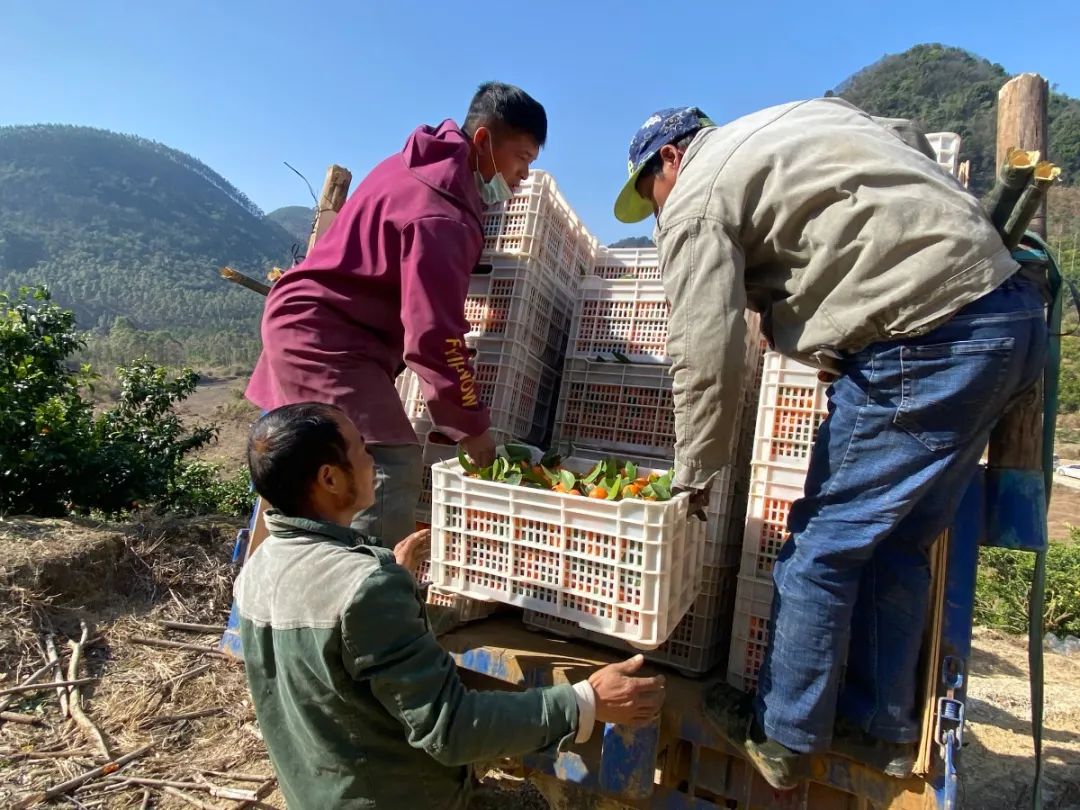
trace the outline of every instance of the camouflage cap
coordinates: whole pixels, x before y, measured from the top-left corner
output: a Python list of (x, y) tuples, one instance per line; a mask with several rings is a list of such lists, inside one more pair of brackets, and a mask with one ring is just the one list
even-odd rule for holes
[(637, 193), (635, 186), (642, 169), (663, 147), (702, 127), (714, 125), (712, 121), (697, 107), (674, 107), (657, 111), (644, 122), (630, 143), (628, 163), (629, 178), (618, 196), (614, 208), (615, 217), (623, 222), (632, 223), (646, 219), (653, 212), (651, 204)]

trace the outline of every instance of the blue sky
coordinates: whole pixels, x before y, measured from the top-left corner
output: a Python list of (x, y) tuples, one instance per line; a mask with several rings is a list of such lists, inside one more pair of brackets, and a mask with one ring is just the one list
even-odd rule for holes
[(720, 121), (766, 106), (819, 94), (883, 55), (931, 40), (967, 48), (1013, 72), (1037, 71), (1071, 95), (1080, 96), (1080, 1), (1046, 0), (1029, 8), (1047, 22), (1038, 29), (1009, 31), (1004, 21), (1026, 6), (999, 0), (919, 2), (724, 2), (552, 2), (532, 4), (388, 2), (250, 2), (21, 2), (0, 0), (0, 124), (55, 122), (96, 126), (148, 137), (191, 153), (226, 177), (266, 210), (310, 201), (302, 182), (281, 164), (289, 160), (318, 188), (328, 163), (338, 162), (360, 175), (402, 144), (415, 125), (460, 117), (476, 84), (491, 77), (521, 85), (546, 106), (550, 123), (549, 144), (536, 165), (552, 172), (570, 203), (603, 241), (650, 232), (652, 225), (620, 226), (610, 208), (625, 174), (626, 148), (633, 131), (656, 107), (696, 103)]

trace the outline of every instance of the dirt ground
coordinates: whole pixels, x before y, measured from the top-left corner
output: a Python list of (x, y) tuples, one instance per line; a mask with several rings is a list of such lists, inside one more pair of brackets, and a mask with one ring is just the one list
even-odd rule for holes
[[(285, 808), (276, 787), (247, 693), (241, 665), (211, 651), (219, 639), (231, 606), (231, 542), (238, 524), (230, 520), (149, 518), (126, 525), (105, 525), (87, 521), (12, 518), (0, 521), (0, 690), (21, 683), (46, 661), (45, 638), (54, 637), (65, 677), (72, 657), (71, 642), (81, 639), (83, 621), (88, 631), (76, 677), (98, 679), (80, 688), (86, 716), (99, 730), (112, 757), (153, 745), (119, 775), (95, 779), (57, 803), (78, 807), (135, 808), (144, 806), (144, 789), (152, 807), (175, 808), (195, 806)], [(56, 692), (49, 690), (16, 696), (6, 709), (34, 721), (35, 725), (0, 720), (0, 807), (7, 807), (107, 762), (99, 744), (82, 728), (62, 716)], [(479, 804), (480, 810), (527, 809), (544, 807), (534, 788), (509, 774), (488, 770)], [(260, 802), (227, 801), (208, 792), (206, 783), (220, 788), (259, 793)], [(166, 620), (212, 626), (212, 633), (167, 629)], [(132, 778), (168, 781), (184, 796), (166, 792), (163, 786), (130, 783)], [(173, 641), (189, 647), (172, 649), (146, 645), (141, 639)], [(50, 682), (59, 679), (50, 672), (38, 681)]]
[[(86, 715), (98, 726), (111, 752), (130, 752), (150, 743), (154, 747), (120, 774), (91, 781), (72, 795), (78, 807), (136, 808), (142, 806), (144, 787), (126, 780), (138, 778), (173, 781), (186, 800), (155, 785), (145, 786), (153, 807), (188, 807), (192, 798), (207, 807), (285, 807), (273, 786), (271, 771), (246, 692), (241, 666), (209, 653), (229, 613), (232, 570), (228, 561), (237, 522), (211, 519), (184, 520), (149, 518), (118, 527), (83, 521), (12, 518), (0, 522), (0, 689), (20, 683), (44, 662), (44, 638), (53, 632), (66, 674), (72, 641), (81, 638), (80, 620), (88, 623), (88, 638), (77, 675), (100, 679), (81, 688)], [(1032, 772), (1024, 640), (981, 629), (975, 634), (968, 705), (968, 730), (963, 758), (965, 807), (983, 810), (1025, 808)], [(39, 724), (0, 723), (0, 806), (6, 807), (101, 764), (105, 759), (85, 731), (61, 716), (56, 693), (50, 690), (17, 696), (7, 710), (30, 716)], [(1048, 655), (1046, 700), (1047, 810), (1080, 809), (1080, 658)], [(513, 776), (489, 770), (482, 805), (487, 810), (537, 810), (545, 806), (535, 789)], [(268, 790), (259, 803), (249, 804), (212, 797), (205, 784), (242, 791)], [(218, 626), (212, 633), (190, 633), (163, 627), (167, 620)], [(145, 646), (138, 638), (161, 639), (197, 645), (194, 650)]]
[(178, 406), (177, 411), (186, 421), (216, 423), (219, 427), (218, 440), (201, 453), (201, 458), (221, 464), (230, 469), (236, 468), (243, 463), (247, 433), (252, 423), (258, 416), (258, 409), (242, 397), (248, 378), (244, 377), (204, 377), (195, 393), (187, 400)]

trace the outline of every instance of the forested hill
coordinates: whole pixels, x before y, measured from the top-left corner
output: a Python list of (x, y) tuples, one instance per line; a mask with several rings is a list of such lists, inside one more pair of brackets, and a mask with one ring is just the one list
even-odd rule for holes
[(227, 329), (255, 335), (262, 298), (218, 279), (216, 270), (225, 263), (259, 277), (272, 265), (287, 266), (295, 236), (270, 219), (240, 191), (206, 165), (187, 154), (146, 139), (86, 127), (43, 125), (0, 128), (0, 289), (10, 290), (21, 284), (47, 282), (60, 302), (75, 309), (82, 328), (105, 327), (120, 315), (142, 329), (168, 329), (179, 333)]

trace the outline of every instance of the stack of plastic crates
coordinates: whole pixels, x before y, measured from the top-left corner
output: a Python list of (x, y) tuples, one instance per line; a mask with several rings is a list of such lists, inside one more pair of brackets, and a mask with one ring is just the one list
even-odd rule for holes
[(416, 581), (422, 584), (427, 584), (426, 599), (427, 604), (448, 608), (456, 611), (458, 621), (466, 623), (486, 618), (494, 613), (498, 606), (495, 602), (484, 601), (463, 596), (430, 584), (431, 573), (430, 568), (430, 560), (421, 563), (416, 573)]
[(617, 280), (631, 278), (647, 281), (660, 281), (658, 253), (656, 248), (601, 248), (597, 250), (594, 262), (589, 274), (607, 280)]
[(781, 547), (788, 539), (787, 522), (792, 503), (802, 496), (812, 448), (827, 413), (826, 385), (818, 381), (816, 369), (768, 351), (765, 355), (756, 428), (754, 432), (752, 464), (728, 670), (728, 683), (749, 692), (756, 688), (758, 671), (768, 642), (773, 590), (772, 569)]
[(546, 172), (534, 170), (506, 203), (485, 212), (483, 222), (485, 253), (490, 256), (509, 256), (545, 261), (554, 272), (557, 283), (571, 291), (576, 291), (578, 279), (590, 270), (599, 244), (560, 193), (553, 178)]
[[(513, 439), (546, 447), (554, 416), (554, 408), (572, 313), (582, 278), (591, 266), (596, 243), (561, 195), (552, 177), (535, 170), (509, 201), (484, 213), (485, 250), (471, 278), (463, 310), (469, 329), (462, 352), (472, 366), (477, 399), (487, 405), (497, 443)], [(433, 426), (417, 375), (408, 369), (396, 381), (399, 394), (425, 452), (423, 487), (416, 520), (430, 523), (431, 464), (454, 456), (454, 447), (428, 439)]]
[[(600, 249), (590, 275), (583, 281), (570, 331), (552, 445), (586, 459), (614, 456), (645, 466), (672, 467), (675, 439), (670, 361), (666, 354), (669, 309), (660, 280), (656, 249)], [(683, 619), (662, 646), (646, 655), (653, 661), (670, 665), (687, 674), (702, 674), (722, 662), (728, 650), (747, 485), (762, 348), (757, 316), (747, 314), (746, 364), (738, 436), (733, 436), (734, 465), (715, 479), (707, 512), (702, 589)], [(584, 631), (576, 623), (526, 610), (526, 625), (558, 634), (589, 638), (611, 646), (620, 646), (614, 638)]]

